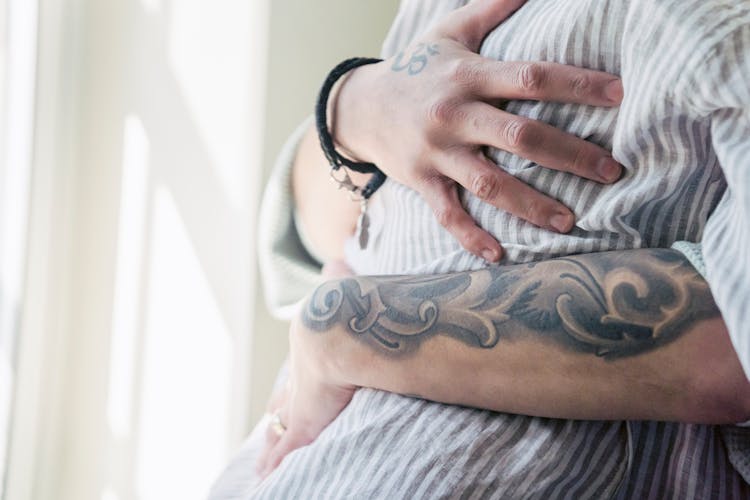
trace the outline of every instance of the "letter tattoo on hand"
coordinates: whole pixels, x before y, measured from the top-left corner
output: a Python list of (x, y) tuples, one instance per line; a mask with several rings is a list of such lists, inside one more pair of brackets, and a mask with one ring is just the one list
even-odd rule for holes
[(404, 62), (405, 56), (405, 52), (401, 52), (395, 57), (394, 62), (391, 68), (394, 72), (401, 72), (405, 70), (411, 76), (419, 74), (425, 69), (428, 64), (430, 56), (439, 55), (439, 48), (438, 44), (430, 44), (420, 43), (413, 50), (408, 60)]

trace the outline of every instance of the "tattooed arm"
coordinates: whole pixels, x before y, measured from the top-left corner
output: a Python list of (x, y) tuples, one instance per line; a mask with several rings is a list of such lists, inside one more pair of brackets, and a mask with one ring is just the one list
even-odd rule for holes
[(488, 268), (480, 271), (439, 276), (366, 278), (358, 277), (327, 283), (315, 291), (303, 313), (304, 335), (326, 348), (321, 350), (340, 379), (353, 385), (375, 387), (440, 401), (509, 412), (556, 417), (592, 419), (660, 419), (705, 422), (735, 422), (749, 418), (750, 388), (732, 348), (707, 285), (679, 252), (661, 249), (584, 255), (527, 265)]
[(435, 276), (355, 277), (325, 283), (314, 292), (290, 332), (292, 366), (290, 399), (279, 412), (288, 429), (281, 441), (273, 435), (259, 465), (268, 473), (289, 451), (312, 441), (347, 405), (356, 387), (371, 387), (441, 402), (522, 414), (571, 419), (636, 419), (718, 423), (734, 423), (750, 419), (750, 388), (706, 283), (680, 253), (666, 248), (580, 255), (525, 265), (493, 267), (478, 271)]

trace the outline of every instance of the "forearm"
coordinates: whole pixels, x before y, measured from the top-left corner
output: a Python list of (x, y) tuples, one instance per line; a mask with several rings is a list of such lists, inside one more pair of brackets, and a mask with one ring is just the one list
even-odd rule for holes
[(678, 252), (667, 250), (644, 250), (583, 255), (529, 265), (496, 267), (470, 273), (425, 277), (354, 278), (326, 284), (314, 293), (303, 314), (299, 338), (322, 358), (336, 382), (377, 388), (443, 402), (523, 414), (580, 419), (644, 419), (726, 423), (747, 419), (748, 385), (706, 284)]
[[(293, 169), (292, 182), (297, 214), (304, 227), (311, 244), (315, 246), (317, 252), (327, 260), (343, 259), (344, 241), (354, 233), (359, 212), (359, 205), (351, 201), (347, 192), (338, 189), (336, 184), (330, 180), (329, 173), (331, 169), (320, 147), (315, 129), (311, 126), (299, 146)], [(366, 177), (360, 174), (353, 173), (355, 183), (363, 186), (366, 182)]]

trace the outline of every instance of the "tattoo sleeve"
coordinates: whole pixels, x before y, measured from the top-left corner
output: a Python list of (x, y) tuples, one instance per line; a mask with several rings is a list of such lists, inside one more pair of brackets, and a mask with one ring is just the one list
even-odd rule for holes
[(643, 250), (582, 255), (523, 265), (492, 267), (477, 271), (429, 276), (357, 277), (326, 283), (314, 291), (301, 316), (307, 328), (322, 332), (340, 324), (352, 335), (386, 355), (401, 356), (415, 353), (423, 342), (437, 336), (449, 336), (478, 349), (490, 349), (519, 336), (535, 335), (552, 340), (573, 351), (589, 353), (609, 359), (632, 356), (657, 348), (677, 338), (691, 323), (719, 315), (707, 284), (679, 252), (663, 249)]

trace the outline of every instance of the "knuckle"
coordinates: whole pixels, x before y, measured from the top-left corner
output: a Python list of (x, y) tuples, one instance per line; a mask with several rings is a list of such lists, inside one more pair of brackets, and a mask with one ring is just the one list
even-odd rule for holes
[(488, 201), (496, 199), (499, 195), (501, 190), (501, 182), (497, 177), (489, 174), (480, 174), (472, 181), (472, 190), (477, 196), (479, 198), (484, 201)]
[(429, 122), (439, 126), (447, 125), (448, 124), (455, 120), (457, 112), (457, 108), (455, 103), (447, 99), (438, 99), (429, 105), (427, 113)]
[(538, 64), (528, 63), (521, 66), (518, 72), (518, 84), (521, 90), (530, 95), (535, 95), (539, 93), (545, 85), (547, 78), (547, 70)]
[(456, 219), (456, 213), (454, 208), (450, 206), (442, 206), (435, 209), (434, 212), (435, 216), (438, 221), (442, 226), (447, 228), (451, 227), (454, 223)]
[(466, 249), (472, 252), (477, 253), (482, 250), (482, 246), (481, 235), (479, 231), (475, 230), (468, 230), (463, 232), (460, 238), (461, 245)]
[(436, 172), (432, 164), (431, 159), (437, 155), (439, 151), (436, 145), (427, 139), (415, 142), (413, 151), (408, 161), (404, 165), (404, 173), (409, 176), (404, 181), (410, 180), (416, 184), (421, 183), (428, 185), (437, 180)]
[(591, 93), (593, 83), (590, 77), (586, 75), (579, 75), (572, 79), (570, 84), (573, 95), (578, 98), (584, 97)]
[(569, 171), (578, 174), (586, 172), (587, 166), (593, 164), (588, 159), (588, 155), (585, 147), (584, 146), (577, 147), (573, 158), (568, 166)]
[(523, 214), (523, 218), (528, 221), (537, 224), (542, 220), (543, 216), (543, 212), (544, 204), (537, 199), (533, 198), (527, 201)]
[(511, 119), (504, 126), (502, 133), (504, 135), (507, 146), (514, 151), (519, 151), (527, 149), (533, 146), (535, 132), (532, 122), (519, 119)]
[(450, 77), (452, 81), (462, 86), (466, 86), (475, 84), (482, 74), (480, 67), (476, 62), (464, 60), (458, 60), (452, 67)]

